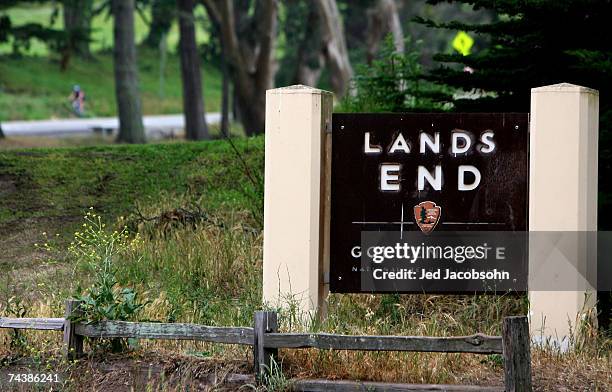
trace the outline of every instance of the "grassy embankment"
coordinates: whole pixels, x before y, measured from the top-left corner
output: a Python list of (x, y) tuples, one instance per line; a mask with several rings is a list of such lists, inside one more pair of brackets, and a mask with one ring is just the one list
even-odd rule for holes
[[(74, 84), (79, 84), (86, 93), (86, 110), (88, 116), (114, 116), (116, 111), (112, 59), (112, 55), (107, 52), (94, 54), (94, 60), (84, 60), (75, 58), (65, 72), (61, 72), (57, 63), (52, 59), (45, 57), (28, 56), (19, 58), (0, 57), (0, 121), (45, 119), (50, 118), (68, 118), (72, 116), (70, 109), (68, 97)], [(176, 54), (169, 55), (164, 74), (163, 95), (160, 88), (158, 52), (151, 50), (140, 49), (139, 54), (139, 78), (144, 114), (173, 114), (182, 112), (182, 95), (180, 76), (180, 64)], [(205, 105), (208, 112), (219, 111), (221, 91), (219, 71), (212, 67), (206, 66), (202, 68)]]
[[(116, 111), (111, 47), (112, 43), (112, 19), (101, 13), (93, 19), (91, 48), (95, 56), (90, 61), (72, 57), (69, 68), (61, 73), (57, 55), (49, 52), (45, 44), (36, 40), (32, 41), (31, 48), (21, 57), (11, 57), (11, 43), (0, 44), (0, 121), (64, 118), (72, 117), (67, 98), (74, 84), (79, 84), (84, 89), (87, 98), (86, 107), (88, 116), (114, 116)], [(172, 114), (182, 112), (182, 102), (179, 58), (175, 52), (179, 34), (175, 22), (168, 36), (168, 57), (162, 74), (159, 50), (140, 48), (138, 53), (140, 85), (144, 114)], [(15, 25), (26, 23), (41, 23), (48, 26), (53, 10), (50, 4), (42, 5), (14, 7), (7, 11)], [(205, 103), (207, 111), (219, 111), (221, 88), (220, 74), (217, 69), (205, 64), (202, 69)], [(136, 42), (141, 42), (149, 30), (141, 15), (136, 13)], [(201, 45), (209, 39), (198, 23), (197, 40)], [(61, 14), (54, 27), (61, 28)], [(202, 17), (203, 11), (200, 6), (198, 17)], [(159, 82), (163, 74), (163, 83)]]
[[(86, 148), (13, 150), (0, 153), (0, 246), (2, 250), (0, 296), (0, 315), (61, 316), (63, 299), (93, 282), (91, 269), (67, 250), (75, 231), (80, 230), (84, 215), (91, 206), (103, 217), (109, 232), (126, 224), (141, 240), (113, 260), (120, 287), (134, 287), (148, 304), (137, 318), (141, 320), (178, 321), (217, 325), (250, 325), (253, 310), (261, 308), (261, 189), (250, 180), (242, 164), (226, 141), (211, 142)], [(292, 311), (283, 312), (281, 323), (283, 330), (319, 330), (353, 334), (462, 335), (476, 332), (498, 334), (503, 316), (525, 312), (525, 302), (523, 298), (490, 296), (388, 295), (331, 295), (329, 318), (323, 323), (305, 323)], [(287, 350), (280, 353), (287, 376), (312, 376), (436, 383), (472, 382), (485, 384), (502, 382), (500, 357), (453, 354), (331, 352), (308, 350)], [(606, 390), (612, 382), (610, 372), (610, 342), (592, 334), (576, 353), (563, 356), (549, 352), (534, 350), (534, 377), (540, 385), (586, 386), (590, 390)], [(242, 359), (247, 363), (250, 353), (244, 348), (189, 342), (141, 342), (137, 350), (153, 350), (224, 359)], [(15, 354), (15, 350), (44, 359), (59, 352), (59, 335), (35, 332), (23, 334), (26, 340), (16, 345), (6, 330), (0, 352)], [(263, 138), (235, 140), (253, 177), (261, 177), (263, 166)], [(185, 219), (181, 208), (197, 215), (195, 220)], [(150, 221), (142, 218), (160, 218)]]

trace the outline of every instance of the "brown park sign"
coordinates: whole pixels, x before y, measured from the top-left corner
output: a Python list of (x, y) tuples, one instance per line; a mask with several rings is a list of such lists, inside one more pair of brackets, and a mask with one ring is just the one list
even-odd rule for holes
[[(364, 289), (362, 277), (365, 272), (361, 256), (362, 234), (368, 232), (393, 232), (417, 235), (431, 239), (439, 232), (521, 232), (527, 230), (528, 178), (528, 113), (494, 113), (490, 114), (334, 114), (332, 136), (330, 287), (331, 292), (351, 292), (380, 291), (375, 288)], [(400, 285), (392, 291), (405, 292), (422, 291), (424, 286)], [(441, 291), (433, 285), (433, 291)]]

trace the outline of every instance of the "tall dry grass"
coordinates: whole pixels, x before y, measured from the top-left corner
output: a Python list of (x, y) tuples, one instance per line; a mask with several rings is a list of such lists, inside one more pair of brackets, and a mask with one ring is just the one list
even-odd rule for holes
[[(149, 301), (137, 318), (166, 322), (184, 322), (210, 325), (251, 326), (254, 311), (264, 307), (261, 301), (262, 251), (262, 236), (248, 212), (232, 211), (206, 212), (201, 200), (187, 199), (181, 196), (169, 196), (155, 204), (139, 206), (137, 213), (115, 222), (115, 226), (126, 224), (142, 238), (133, 251), (116, 260), (116, 276), (121, 286), (134, 288)], [(453, 336), (480, 333), (499, 335), (503, 317), (527, 313), (527, 302), (524, 295), (403, 295), (331, 294), (329, 298), (329, 315), (322, 322), (297, 313), (289, 300), (286, 308), (280, 311), (280, 324), (283, 331), (321, 331), (344, 334)], [(464, 383), (501, 384), (502, 362), (499, 355), (354, 352), (339, 352), (320, 350), (280, 350), (281, 365), (287, 377), (320, 377), (420, 383)], [(550, 368), (565, 375), (578, 377), (577, 369), (581, 369), (584, 378), (597, 387), (610, 385), (610, 340), (603, 337), (592, 328), (586, 328), (588, 336), (572, 354), (561, 354), (552, 350), (534, 350), (534, 375), (547, 382), (554, 380)], [(60, 294), (36, 297), (21, 306), (21, 317), (61, 316), (63, 312), (63, 298), (78, 288), (92, 283), (86, 269), (68, 257), (62, 264), (72, 280), (63, 282), (42, 281), (37, 283), (52, 288), (64, 287)], [(200, 357), (234, 360), (252, 361), (249, 348), (196, 342), (141, 341), (131, 343), (134, 350), (154, 350), (160, 352), (181, 352)], [(21, 350), (21, 356), (36, 353), (51, 357), (59, 355), (60, 337), (52, 333), (26, 332), (21, 334), (22, 342), (18, 348), (10, 331), (2, 331), (0, 351), (6, 354)], [(177, 218), (177, 207), (199, 214), (195, 220)], [(10, 315), (17, 310), (10, 308), (6, 299), (0, 306), (0, 315)], [(58, 257), (57, 250), (53, 250), (48, 257)]]

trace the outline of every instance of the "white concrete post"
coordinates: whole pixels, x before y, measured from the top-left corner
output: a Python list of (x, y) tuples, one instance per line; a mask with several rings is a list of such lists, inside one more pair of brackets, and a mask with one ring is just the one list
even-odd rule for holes
[[(598, 92), (584, 87), (564, 83), (531, 89), (530, 151), (529, 210), (529, 232), (584, 232), (597, 230)], [(582, 278), (576, 271), (596, 268), (596, 261), (579, 236), (568, 236), (569, 240), (575, 242), (566, 247), (578, 265), (563, 262), (563, 251), (548, 257), (539, 257), (534, 249), (538, 241), (530, 241), (529, 281), (530, 321), (532, 339), (538, 343), (553, 343), (566, 350), (569, 346), (571, 331), (576, 332), (580, 318), (594, 309), (596, 298), (596, 287), (578, 291), (541, 291), (546, 279), (550, 279), (546, 286), (553, 286), (557, 278), (566, 272), (576, 277), (576, 282)], [(577, 286), (584, 287), (584, 281)]]
[(299, 85), (269, 90), (266, 97), (264, 223), (263, 276), (263, 301), (272, 307), (287, 307), (293, 300), (302, 312), (324, 311), (328, 286), (323, 283), (329, 263), (329, 197), (330, 180), (331, 120), (333, 96), (330, 92)]

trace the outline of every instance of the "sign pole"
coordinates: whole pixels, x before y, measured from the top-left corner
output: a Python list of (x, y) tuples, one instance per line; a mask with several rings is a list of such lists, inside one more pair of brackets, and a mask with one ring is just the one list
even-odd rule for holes
[[(592, 257), (595, 250), (583, 240), (597, 231), (598, 91), (580, 86), (564, 83), (531, 89), (530, 154), (529, 207), (529, 229), (531, 233), (529, 269), (529, 290), (531, 335), (535, 343), (556, 345), (566, 351), (571, 341), (571, 333), (577, 332), (584, 317), (595, 316), (596, 289), (591, 282), (596, 280), (584, 280), (579, 272), (596, 273), (596, 258)], [(555, 254), (538, 257), (537, 247), (545, 232), (558, 232), (568, 236), (574, 242), (569, 248), (561, 249)], [(583, 280), (575, 289), (561, 287), (556, 291), (543, 289), (543, 284), (555, 288), (555, 280), (572, 275), (576, 281)], [(564, 256), (572, 260), (566, 264)]]
[(266, 96), (265, 170), (263, 280), (263, 302), (272, 307), (296, 306), (301, 315), (325, 312), (325, 300), (328, 290), (325, 278), (329, 263), (329, 208), (330, 192), (329, 157), (331, 146), (331, 126), (333, 99), (332, 93), (300, 85), (268, 90)]

